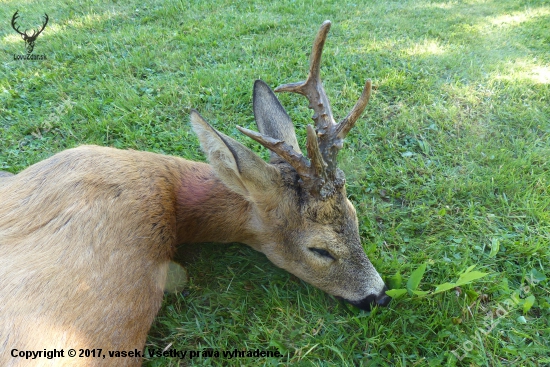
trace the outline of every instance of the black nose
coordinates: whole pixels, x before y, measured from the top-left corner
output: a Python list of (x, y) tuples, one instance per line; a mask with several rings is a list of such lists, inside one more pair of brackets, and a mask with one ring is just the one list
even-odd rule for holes
[(376, 299), (376, 304), (380, 306), (385, 307), (390, 303), (391, 299), (392, 298), (385, 293), (388, 289), (385, 285), (382, 291), (378, 296)]
[(348, 301), (348, 302), (361, 309), (365, 311), (370, 311), (373, 306), (380, 306), (384, 307), (388, 305), (392, 298), (385, 294), (388, 289), (385, 285), (383, 289), (378, 295), (372, 294), (359, 301)]

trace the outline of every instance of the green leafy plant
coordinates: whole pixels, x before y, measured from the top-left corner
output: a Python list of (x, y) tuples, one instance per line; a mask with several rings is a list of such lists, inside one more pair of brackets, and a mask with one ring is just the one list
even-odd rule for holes
[[(414, 295), (422, 297), (429, 295), (435, 295), (451, 289), (471, 283), (476, 280), (485, 277), (488, 273), (477, 271), (473, 271), (475, 265), (470, 266), (463, 272), (459, 276), (458, 280), (452, 283), (450, 282), (444, 283), (436, 286), (435, 290), (429, 291), (417, 290), (423, 276), (427, 267), (426, 262), (412, 272), (407, 283), (406, 288), (399, 288), (386, 291), (386, 294), (394, 298), (399, 298), (408, 293), (410, 297)], [(397, 285), (396, 280), (401, 278), (401, 276), (398, 272), (399, 277), (394, 276), (389, 282), (391, 287)]]

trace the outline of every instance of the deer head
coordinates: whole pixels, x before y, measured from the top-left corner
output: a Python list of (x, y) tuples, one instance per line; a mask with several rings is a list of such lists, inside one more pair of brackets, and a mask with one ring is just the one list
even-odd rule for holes
[(44, 14), (44, 22), (42, 26), (39, 30), (33, 30), (32, 35), (28, 35), (26, 30), (23, 32), (20, 31), (18, 25), (17, 27), (16, 21), (19, 16), (17, 10), (13, 16), (11, 22), (12, 28), (18, 33), (19, 33), (25, 42), (26, 46), (25, 46), (28, 54), (31, 54), (34, 48), (34, 43), (38, 37), (42, 32), (45, 28), (48, 22), (49, 18), (47, 14)]
[(338, 124), (334, 121), (328, 100), (319, 76), (322, 49), (331, 24), (327, 20), (321, 27), (315, 40), (310, 60), (309, 77), (303, 82), (281, 85), (275, 92), (288, 91), (303, 94), (309, 101), (309, 107), (314, 110), (315, 127), (307, 125), (307, 159), (302, 153), (298, 145), (293, 124), (285, 110), (267, 84), (259, 80), (254, 84), (253, 105), (254, 113), (259, 133), (238, 126), (240, 131), (270, 150), (270, 160), (269, 164), (243, 145), (214, 129), (194, 110), (191, 114), (191, 122), (218, 177), (228, 188), (244, 198), (248, 202), (249, 214), (247, 230), (253, 234), (246, 243), (265, 254), (273, 263), (326, 292), (368, 311), (375, 304), (386, 306), (391, 300), (385, 293), (387, 289), (383, 281), (365, 254), (360, 241), (356, 211), (346, 195), (344, 174), (337, 166), (336, 155), (343, 146), (343, 141), (365, 108), (371, 93), (371, 81), (367, 81), (361, 96), (349, 115)]

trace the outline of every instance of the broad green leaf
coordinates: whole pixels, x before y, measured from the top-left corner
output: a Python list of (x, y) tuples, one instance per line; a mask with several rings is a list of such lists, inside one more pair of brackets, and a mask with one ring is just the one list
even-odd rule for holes
[(454, 288), (457, 285), (454, 283), (443, 283), (445, 284), (438, 285), (434, 291), (433, 294), (435, 294), (443, 292)]
[(489, 274), (477, 271), (470, 271), (472, 272), (467, 272), (461, 275), (456, 283), (456, 286), (460, 286), (471, 282), (474, 280), (479, 279)]
[(523, 309), (523, 313), (526, 314), (531, 308), (534, 304), (536, 299), (534, 295), (531, 295), (524, 299)]
[(407, 289), (393, 289), (385, 292), (386, 294), (387, 295), (393, 298), (398, 298), (402, 296), (406, 293), (407, 293)]
[(391, 289), (397, 289), (402, 287), (402, 277), (399, 271), (395, 275), (388, 277), (387, 282), (388, 287)]
[(511, 301), (516, 305), (521, 304), (519, 303), (523, 301), (522, 300), (519, 296), (518, 292), (515, 291), (514, 290), (509, 298), (509, 301)]
[(413, 293), (414, 294), (422, 297), (423, 296), (424, 296), (430, 293), (429, 291), (425, 291), (416, 290), (412, 291)]
[(426, 263), (425, 263), (421, 265), (416, 269), (416, 270), (412, 272), (410, 277), (407, 283), (407, 291), (408, 289), (410, 295), (412, 295), (412, 291), (416, 290), (421, 280), (426, 269)]
[(531, 283), (537, 283), (543, 281), (547, 279), (545, 274), (540, 272), (535, 269), (532, 269), (529, 275), (529, 277), (528, 281)]

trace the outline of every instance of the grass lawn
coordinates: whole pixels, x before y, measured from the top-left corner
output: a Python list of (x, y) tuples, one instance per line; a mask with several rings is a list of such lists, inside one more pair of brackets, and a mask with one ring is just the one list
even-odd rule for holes
[[(367, 111), (351, 132), (340, 155), (340, 167), (346, 172), (349, 197), (357, 208), (364, 248), (374, 265), (394, 288), (405, 288), (413, 271), (427, 265), (417, 290), (432, 291), (444, 283), (456, 281), (470, 266), (489, 275), (463, 286), (424, 296), (406, 293), (386, 307), (366, 314), (340, 302), (272, 265), (264, 256), (242, 245), (207, 245), (188, 269), (190, 280), (185, 292), (167, 295), (145, 348), (189, 351), (279, 350), (283, 357), (201, 357), (189, 358), (152, 357), (145, 360), (147, 366), (295, 365), (300, 366), (542, 366), (550, 364), (550, 57), (550, 2), (546, 0), (382, 1), (358, 2), (349, 0), (305, 1), (112, 1), (0, 1), (0, 169), (15, 173), (64, 149), (85, 143), (152, 151), (197, 160), (205, 160), (188, 122), (190, 108), (195, 108), (218, 129), (268, 157), (267, 151), (235, 130), (235, 124), (256, 130), (252, 110), (252, 84), (259, 77), (273, 87), (306, 78), (311, 43), (322, 21), (329, 18), (333, 23), (325, 48), (321, 71), (336, 119), (344, 118), (360, 95), (365, 78), (372, 78), (375, 89)], [(47, 60), (14, 61), (14, 54), (24, 54), (24, 43), (8, 24), (14, 12), (20, 10), (22, 28), (36, 28), (44, 11), (51, 20), (35, 45), (34, 54), (46, 54)], [(303, 147), (311, 112), (304, 97), (284, 94), (279, 96), (295, 123)]]

